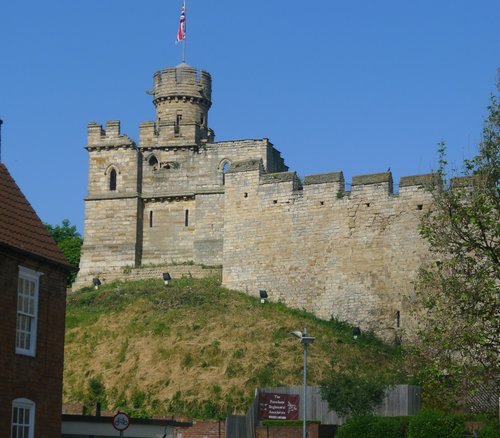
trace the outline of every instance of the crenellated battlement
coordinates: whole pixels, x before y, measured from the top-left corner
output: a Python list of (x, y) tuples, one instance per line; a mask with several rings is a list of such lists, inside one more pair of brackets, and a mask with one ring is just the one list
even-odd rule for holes
[(185, 101), (192, 100), (198, 100), (206, 105), (211, 106), (211, 101), (212, 83), (211, 76), (208, 72), (190, 67), (186, 64), (182, 64), (174, 68), (169, 68), (155, 72), (153, 79), (155, 104), (162, 99), (180, 99)]
[(120, 121), (114, 120), (106, 121), (105, 129), (103, 129), (102, 125), (91, 121), (88, 125), (88, 136), (87, 149), (118, 147), (135, 147), (135, 143), (126, 135), (120, 133)]
[(393, 195), (393, 181), (391, 172), (386, 172), (384, 173), (368, 174), (364, 175), (354, 176), (351, 183), (351, 190), (350, 197), (364, 196), (368, 192), (384, 194), (389, 195)]
[(139, 144), (141, 149), (151, 149), (169, 147), (179, 148), (184, 146), (191, 149), (201, 143), (207, 142), (211, 143), (215, 135), (212, 129), (205, 130), (198, 122), (185, 122), (178, 125), (174, 122), (166, 120), (161, 120), (159, 124), (151, 121), (141, 123), (139, 127)]
[(425, 174), (401, 177), (399, 185), (399, 194), (395, 194), (393, 190), (393, 180), (391, 172), (378, 173), (353, 176), (350, 191), (345, 191), (345, 182), (343, 172), (337, 172), (309, 175), (302, 182), (295, 172), (265, 173), (258, 160), (247, 160), (234, 163), (228, 173), (259, 171), (259, 185), (280, 184), (286, 183), (290, 188), (289, 196), (296, 195), (300, 196), (320, 192), (327, 198), (348, 199), (368, 198), (408, 196), (416, 191), (421, 191), (437, 180), (437, 174)]
[(304, 179), (304, 186), (319, 184), (338, 183), (342, 185), (345, 185), (343, 172), (334, 172), (322, 174), (317, 174), (306, 176)]
[(203, 70), (197, 70), (184, 63), (174, 68), (168, 68), (155, 73), (153, 79), (154, 90), (148, 93), (153, 95), (153, 102), (156, 108), (156, 125), (153, 129), (149, 124), (142, 129), (141, 144), (153, 146), (159, 142), (172, 142), (176, 144), (180, 142), (200, 144), (213, 141), (214, 133), (208, 126), (208, 112), (211, 106), (211, 75)]

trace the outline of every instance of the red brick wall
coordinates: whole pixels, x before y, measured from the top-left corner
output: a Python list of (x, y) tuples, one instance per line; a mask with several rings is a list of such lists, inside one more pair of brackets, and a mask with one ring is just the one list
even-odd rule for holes
[[(256, 438), (302, 438), (303, 434), (303, 426), (258, 426), (256, 429)], [(319, 438), (319, 424), (308, 424), (307, 427), (308, 438)]]
[[(0, 324), (0, 437), (10, 437), (12, 399), (25, 398), (32, 400), (36, 405), (35, 428), (35, 438), (54, 438), (60, 436), (61, 419), (62, 387), (66, 290), (66, 272), (55, 266), (26, 256), (15, 254), (0, 247), (0, 307), (1, 311)], [(40, 278), (39, 289), (37, 336), (36, 357), (15, 354), (15, 345), (18, 265), (44, 273)]]
[(189, 427), (175, 427), (174, 438), (225, 438), (225, 421), (193, 421), (193, 425)]

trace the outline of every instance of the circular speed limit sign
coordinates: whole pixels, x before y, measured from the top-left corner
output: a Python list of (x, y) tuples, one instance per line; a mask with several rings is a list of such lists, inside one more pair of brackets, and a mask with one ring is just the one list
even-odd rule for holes
[(125, 430), (129, 427), (130, 423), (130, 419), (127, 414), (126, 414), (122, 412), (118, 412), (113, 418), (113, 427), (120, 432)]

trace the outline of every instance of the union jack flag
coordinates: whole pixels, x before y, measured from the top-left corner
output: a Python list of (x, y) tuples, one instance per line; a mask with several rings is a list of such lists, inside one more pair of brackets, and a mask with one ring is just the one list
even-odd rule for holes
[(179, 27), (177, 35), (176, 40), (177, 43), (185, 39), (186, 37), (186, 27), (185, 6), (185, 2), (184, 0), (181, 12)]

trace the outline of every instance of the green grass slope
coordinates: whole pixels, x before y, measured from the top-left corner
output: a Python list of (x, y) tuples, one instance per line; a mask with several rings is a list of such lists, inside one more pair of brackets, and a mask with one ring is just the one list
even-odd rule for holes
[(216, 278), (175, 280), (166, 288), (160, 279), (104, 285), (97, 291), (87, 287), (68, 296), (67, 310), (64, 381), (64, 403), (81, 402), (89, 404), (99, 398), (107, 409), (125, 409), (134, 415), (160, 415), (164, 414), (187, 415), (197, 418), (217, 418), (229, 413), (245, 413), (258, 386), (302, 385), (303, 376), (303, 346), (289, 332), (306, 327), (316, 341), (310, 348), (308, 357), (309, 385), (319, 384), (327, 375), (332, 366), (339, 369), (361, 365), (366, 374), (391, 376), (395, 382), (401, 381), (401, 363), (396, 351), (369, 336), (352, 339), (350, 328), (337, 322), (320, 320), (308, 313), (291, 309), (279, 303), (261, 304), (257, 298), (223, 288)]

